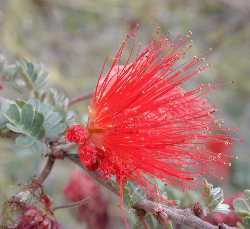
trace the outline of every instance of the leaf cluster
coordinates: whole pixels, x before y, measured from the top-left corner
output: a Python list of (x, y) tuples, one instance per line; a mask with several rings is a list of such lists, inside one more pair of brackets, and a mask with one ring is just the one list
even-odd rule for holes
[(42, 65), (34, 64), (26, 59), (22, 59), (13, 64), (8, 64), (6, 60), (3, 57), (0, 62), (0, 73), (4, 85), (21, 94), (21, 99), (12, 99), (0, 97), (0, 131), (2, 135), (12, 133), (13, 138), (15, 138), (16, 151), (20, 152), (39, 153), (46, 152), (47, 145), (52, 141), (56, 141), (62, 137), (68, 125), (74, 121), (75, 117), (75, 113), (68, 110), (69, 98), (64, 93), (60, 92), (55, 88), (49, 87), (48, 80), (48, 73)]

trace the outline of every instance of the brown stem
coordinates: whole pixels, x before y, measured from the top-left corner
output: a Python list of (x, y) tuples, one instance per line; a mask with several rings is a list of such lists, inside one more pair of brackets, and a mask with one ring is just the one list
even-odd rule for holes
[(225, 229), (236, 229), (236, 227), (234, 227), (228, 226), (224, 224), (219, 226), (213, 225), (209, 223), (194, 215), (191, 209), (179, 209), (158, 203), (150, 200), (145, 199), (136, 203), (134, 206), (135, 209), (142, 209), (154, 215), (158, 218), (158, 217), (164, 221), (170, 219), (173, 221), (178, 224), (190, 226), (191, 228), (212, 229), (224, 228)]
[(86, 93), (82, 95), (76, 97), (70, 100), (68, 107), (69, 105), (69, 107), (76, 104), (76, 103), (90, 99), (93, 93), (94, 92), (89, 92), (87, 93)]
[(88, 197), (86, 198), (85, 198), (79, 201), (75, 202), (62, 205), (57, 206), (53, 208), (53, 211), (61, 209), (70, 208), (79, 207), (86, 203), (90, 198)]
[[(209, 223), (194, 215), (192, 209), (180, 209), (172, 207), (156, 202), (146, 199), (140, 200), (135, 204), (134, 204), (133, 208), (138, 211), (139, 210), (147, 212), (153, 214), (156, 218), (161, 220), (162, 223), (171, 220), (177, 224), (190, 226), (191, 228), (210, 229), (217, 229), (221, 228), (226, 229), (238, 229), (235, 227), (228, 226), (224, 224), (219, 226), (213, 225)], [(81, 163), (77, 155), (74, 156), (70, 155), (66, 155), (66, 157), (79, 166), (88, 172), (88, 174), (94, 178), (97, 181), (104, 186), (109, 190), (119, 196), (119, 192), (118, 189), (114, 188), (110, 182), (106, 181), (96, 173), (88, 171)]]
[[(49, 175), (53, 167), (55, 162), (55, 158), (53, 156), (49, 155), (45, 165), (42, 170), (40, 174), (33, 180), (32, 185), (35, 186), (33, 185), (37, 186), (36, 185), (40, 187), (42, 185)], [(35, 188), (34, 186), (33, 188)]]

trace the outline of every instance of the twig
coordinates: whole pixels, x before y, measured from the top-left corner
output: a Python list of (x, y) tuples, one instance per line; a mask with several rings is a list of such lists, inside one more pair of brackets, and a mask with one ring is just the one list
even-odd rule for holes
[(86, 93), (82, 95), (78, 96), (74, 98), (69, 101), (69, 105), (68, 105), (69, 107), (76, 104), (76, 103), (86, 100), (90, 99), (93, 93), (94, 92), (89, 92), (87, 93)]
[(211, 223), (206, 222), (199, 218), (193, 215), (192, 211), (189, 209), (177, 209), (157, 203), (154, 202), (149, 200), (143, 200), (141, 201), (136, 203), (133, 207), (136, 209), (142, 209), (146, 211), (147, 212), (151, 213), (162, 220), (169, 219), (169, 218), (178, 224), (191, 226), (193, 228), (214, 229), (216, 229), (219, 227), (209, 224)]
[(146, 211), (147, 212), (151, 213), (157, 217), (159, 217), (162, 219), (166, 220), (170, 219), (176, 223), (178, 224), (190, 226), (191, 228), (210, 229), (216, 229), (220, 228), (229, 229), (237, 229), (234, 227), (228, 226), (224, 224), (219, 226), (213, 225), (209, 223), (194, 215), (191, 209), (179, 209), (164, 205), (163, 204), (144, 199), (136, 203), (133, 207), (136, 209), (142, 209)]
[(86, 203), (90, 198), (88, 197), (86, 198), (85, 198), (79, 201), (71, 203), (69, 203), (57, 206), (53, 208), (53, 211), (61, 209), (70, 208), (79, 207)]
[(34, 184), (32, 185), (34, 185), (38, 184), (37, 185), (41, 186), (47, 178), (51, 171), (53, 167), (55, 162), (55, 158), (54, 157), (49, 155), (47, 161), (40, 174), (41, 175), (38, 175), (32, 183)]
[(29, 185), (24, 186), (24, 189), (13, 195), (9, 201), (14, 202), (12, 201), (20, 203), (25, 204), (31, 193), (35, 193), (39, 188), (43, 193), (43, 190), (42, 185), (49, 175), (53, 167), (55, 162), (55, 158), (51, 155), (49, 155), (44, 167), (43, 168), (41, 171), (41, 173), (36, 177), (35, 177)]

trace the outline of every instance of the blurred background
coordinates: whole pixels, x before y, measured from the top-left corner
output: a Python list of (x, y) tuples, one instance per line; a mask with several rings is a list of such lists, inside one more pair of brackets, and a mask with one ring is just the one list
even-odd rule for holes
[[(139, 36), (143, 42), (148, 41), (157, 26), (161, 27), (162, 33), (169, 34), (174, 36), (192, 31), (193, 46), (191, 54), (203, 54), (208, 56), (208, 62), (213, 66), (198, 80), (216, 82), (223, 82), (224, 86), (211, 96), (212, 100), (220, 110), (219, 117), (223, 117), (227, 126), (234, 128), (239, 128), (238, 136), (242, 138), (245, 142), (233, 145), (231, 150), (239, 157), (228, 170), (229, 178), (222, 183), (226, 195), (248, 188), (250, 184), (250, 159), (250, 66), (250, 0), (156, 0), (140, 1), (106, 0), (102, 1), (82, 0), (0, 0), (0, 54), (13, 61), (17, 58), (24, 57), (45, 65), (50, 73), (50, 82), (66, 92), (70, 96), (75, 96), (90, 90), (94, 87), (104, 59), (111, 56), (118, 47), (125, 34), (138, 22), (141, 26)], [(86, 218), (84, 208), (75, 218), (77, 210), (59, 210), (56, 215), (65, 228), (106, 228), (119, 228), (120, 223), (118, 202), (106, 192), (86, 183), (90, 193), (97, 189), (98, 196), (102, 196), (101, 201), (96, 197), (97, 202), (89, 206), (89, 213), (95, 217)], [(0, 203), (17, 190), (17, 184), (22, 184), (35, 174), (41, 163), (41, 155), (13, 155), (8, 142), (0, 140)], [(69, 181), (69, 177), (75, 168), (69, 163), (60, 162), (47, 181), (46, 189), (57, 204), (71, 198), (68, 190), (64, 190)], [(86, 114), (87, 108), (87, 102), (75, 107), (82, 114)], [(95, 220), (99, 222), (100, 227), (96, 226)], [(103, 211), (97, 211), (97, 209), (101, 207)], [(84, 195), (89, 195), (87, 190)], [(80, 176), (76, 172), (74, 176)]]

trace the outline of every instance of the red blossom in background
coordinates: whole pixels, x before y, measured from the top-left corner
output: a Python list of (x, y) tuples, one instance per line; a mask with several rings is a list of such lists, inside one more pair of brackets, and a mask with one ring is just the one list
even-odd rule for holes
[[(129, 53), (127, 59), (123, 60), (129, 43), (133, 38), (128, 36), (119, 49), (108, 72), (101, 74), (89, 107), (89, 119), (86, 126), (76, 125), (70, 128), (66, 136), (68, 140), (79, 144), (79, 153), (82, 163), (91, 170), (97, 170), (106, 177), (115, 176), (121, 187), (129, 180), (149, 189), (153, 187), (145, 175), (155, 177), (160, 179), (168, 184), (177, 184), (183, 187), (190, 187), (197, 183), (200, 177), (204, 175), (221, 177), (216, 168), (221, 167), (227, 167), (231, 158), (231, 154), (225, 151), (217, 152), (206, 146), (210, 141), (215, 144), (228, 145), (228, 133), (221, 127), (215, 126), (214, 107), (208, 103), (206, 97), (213, 88), (210, 84), (203, 84), (198, 87), (187, 90), (183, 88), (185, 83), (199, 75), (199, 73), (207, 68), (202, 58), (194, 57), (184, 64), (184, 55), (190, 47), (188, 35), (174, 40), (167, 37), (160, 37), (156, 40), (151, 41), (145, 48), (137, 52), (135, 46)], [(134, 57), (132, 52), (136, 53)]]
[(60, 229), (62, 228), (60, 224), (57, 221), (50, 213), (40, 210), (34, 206), (26, 206), (21, 209), (22, 214), (16, 223), (16, 225), (10, 227), (6, 226), (6, 229), (54, 229)]
[(88, 224), (88, 228), (103, 229), (108, 228), (109, 217), (108, 214), (108, 201), (103, 194), (99, 185), (97, 185), (93, 179), (85, 174), (79, 170), (75, 170), (72, 174), (70, 179), (64, 190), (65, 196), (70, 200), (76, 202), (89, 197), (88, 204), (78, 207), (78, 213), (77, 217), (79, 221), (83, 221)]

